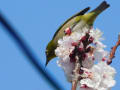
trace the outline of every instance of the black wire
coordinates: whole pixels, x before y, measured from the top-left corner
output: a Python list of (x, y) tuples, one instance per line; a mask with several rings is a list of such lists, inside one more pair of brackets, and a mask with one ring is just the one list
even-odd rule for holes
[(55, 89), (53, 90), (64, 90), (58, 82), (54, 79), (53, 78), (48, 71), (45, 72), (42, 66), (42, 64), (39, 64), (41, 63), (37, 61), (41, 61), (37, 59), (34, 55), (35, 55), (25, 42), (16, 31), (10, 24), (10, 22), (9, 24), (6, 18), (5, 20), (5, 18), (0, 12), (0, 21), (3, 26), (5, 29), (4, 30), (9, 33), (12, 38), (14, 39), (17, 44), (21, 49), (28, 59), (33, 66), (38, 70), (39, 74), (43, 76), (46, 81)]

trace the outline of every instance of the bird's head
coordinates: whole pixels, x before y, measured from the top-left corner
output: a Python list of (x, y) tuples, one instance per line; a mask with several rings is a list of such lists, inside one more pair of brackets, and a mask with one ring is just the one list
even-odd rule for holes
[(56, 50), (57, 45), (53, 43), (55, 42), (52, 41), (50, 42), (49, 42), (46, 48), (46, 53), (45, 51), (46, 55), (46, 65), (47, 65), (49, 61), (55, 57), (56, 57), (55, 52), (55, 48)]

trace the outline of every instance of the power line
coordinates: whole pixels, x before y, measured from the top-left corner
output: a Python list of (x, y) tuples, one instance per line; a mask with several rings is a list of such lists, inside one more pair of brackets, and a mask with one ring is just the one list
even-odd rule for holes
[(10, 26), (10, 22), (9, 24), (7, 20), (0, 12), (0, 21), (2, 25), (5, 29), (4, 30), (9, 33), (9, 34), (14, 40), (21, 49), (28, 59), (31, 64), (36, 68), (40, 75), (42, 75), (47, 82), (56, 90), (64, 90), (58, 82), (54, 79), (53, 78), (49, 72), (47, 71), (45, 72), (42, 66), (42, 64), (39, 64), (41, 63), (37, 61), (41, 61), (37, 59), (34, 55), (35, 55), (29, 47), (22, 38), (21, 36), (20, 38), (20, 36), (12, 26), (11, 24)]

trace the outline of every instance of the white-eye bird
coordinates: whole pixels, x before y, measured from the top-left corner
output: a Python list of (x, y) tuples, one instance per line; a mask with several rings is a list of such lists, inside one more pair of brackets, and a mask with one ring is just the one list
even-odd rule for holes
[(77, 28), (82, 28), (86, 26), (87, 24), (88, 28), (91, 28), (92, 27), (95, 20), (98, 15), (110, 6), (106, 1), (103, 1), (97, 8), (90, 12), (86, 14), (85, 14), (90, 8), (88, 7), (84, 9), (70, 18), (61, 25), (54, 35), (52, 39), (48, 44), (46, 48), (46, 60), (47, 58), (46, 62), (46, 66), (50, 60), (56, 57), (55, 52), (55, 50), (57, 47), (58, 40), (64, 36), (65, 35), (64, 30), (69, 27), (70, 27), (72, 31), (74, 31), (77, 25)]

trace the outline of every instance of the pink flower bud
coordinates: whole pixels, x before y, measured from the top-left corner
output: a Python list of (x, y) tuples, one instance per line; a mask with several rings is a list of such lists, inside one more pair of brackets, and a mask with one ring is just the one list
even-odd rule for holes
[(70, 62), (75, 62), (76, 60), (74, 54), (75, 53), (71, 53), (69, 56), (70, 58)]
[(89, 87), (85, 84), (84, 84), (80, 87), (83, 88), (87, 88)]
[(112, 60), (108, 60), (107, 63), (109, 66), (112, 62)]
[(76, 42), (72, 42), (72, 46), (77, 46), (79, 44)]
[(105, 61), (106, 59), (107, 58), (102, 58), (102, 61)]
[(84, 50), (84, 48), (78, 48), (79, 53), (80, 52), (83, 52)]
[(92, 57), (93, 62), (95, 59), (95, 57)]
[(86, 38), (88, 37), (84, 36), (83, 36), (80, 41), (86, 41)]
[(70, 58), (70, 62), (75, 62), (77, 60), (74, 58)]
[(72, 33), (70, 28), (66, 28), (64, 32), (65, 32), (66, 35), (70, 35)]
[(79, 72), (79, 74), (83, 74), (84, 72), (84, 70), (80, 69)]
[(84, 61), (87, 56), (86, 54), (85, 54), (86, 53), (82, 54), (82, 58)]
[(95, 38), (91, 37), (89, 39), (89, 43), (92, 43), (94, 39)]

